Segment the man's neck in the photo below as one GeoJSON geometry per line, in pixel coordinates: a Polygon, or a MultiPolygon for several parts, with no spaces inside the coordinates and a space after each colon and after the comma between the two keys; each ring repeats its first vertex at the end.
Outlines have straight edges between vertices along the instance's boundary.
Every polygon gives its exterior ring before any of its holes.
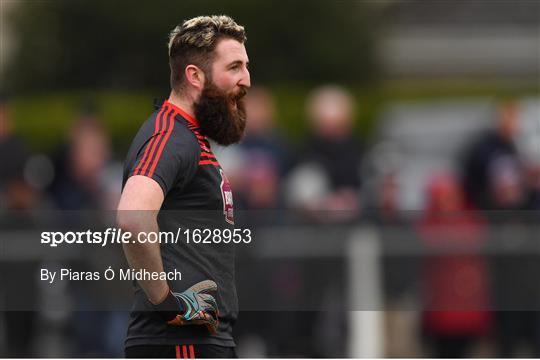
{"type": "Polygon", "coordinates": [[[195,118],[194,112],[193,101],[189,99],[184,96],[181,96],[173,91],[171,91],[168,101],[169,102],[185,111],[186,113],[194,118],[195,118]]]}

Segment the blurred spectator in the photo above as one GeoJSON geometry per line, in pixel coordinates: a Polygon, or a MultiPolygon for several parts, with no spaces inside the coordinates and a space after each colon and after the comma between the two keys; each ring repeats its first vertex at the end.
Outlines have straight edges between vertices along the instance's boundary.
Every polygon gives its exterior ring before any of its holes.
{"type": "MultiPolygon", "coordinates": [[[[283,208],[281,181],[289,166],[290,160],[287,144],[275,125],[275,107],[272,95],[265,87],[255,87],[250,89],[246,98],[247,127],[245,137],[238,146],[224,150],[221,155],[229,155],[223,160],[220,156],[220,161],[225,168],[234,191],[235,208],[239,210],[238,215],[239,222],[255,229],[260,226],[266,226],[282,224],[286,215],[279,209],[283,208]]],[[[282,354],[295,355],[298,348],[297,344],[290,344],[289,338],[296,335],[293,329],[284,330],[281,324],[289,318],[271,311],[251,311],[241,313],[235,331],[239,341],[239,351],[249,357],[266,356],[278,356],[282,354]],[[260,354],[246,353],[256,343],[260,354]],[[262,321],[267,325],[262,328],[258,325],[262,321]]],[[[264,274],[265,281],[269,284],[277,301],[284,299],[290,300],[283,291],[297,274],[299,265],[285,263],[277,265],[278,272],[287,272],[287,277],[265,270],[266,265],[261,263],[252,263],[248,265],[253,272],[264,274]],[[277,278],[284,279],[287,284],[279,283],[277,278]]],[[[244,296],[256,296],[260,294],[249,294],[251,290],[247,289],[244,296]]],[[[242,256],[239,256],[239,266],[242,266],[242,256]]],[[[246,276],[240,271],[237,276],[246,276]]],[[[239,249],[239,251],[250,251],[250,249],[239,249]]]]}
{"type": "Polygon", "coordinates": [[[531,164],[528,169],[528,174],[527,178],[529,186],[529,191],[530,191],[528,199],[528,209],[534,210],[537,212],[532,214],[538,219],[538,211],[540,211],[540,163],[536,164],[531,164]]]}
{"type": "Polygon", "coordinates": [[[436,358],[441,357],[446,358],[471,357],[471,348],[474,343],[488,334],[491,326],[490,300],[488,270],[486,262],[478,252],[485,239],[485,229],[483,224],[472,212],[465,212],[463,195],[456,179],[450,174],[438,174],[433,177],[428,186],[428,206],[418,228],[419,234],[429,253],[425,261],[424,266],[422,286],[424,312],[422,325],[433,352],[430,356],[436,358]]]}
{"type": "Polygon", "coordinates": [[[525,153],[526,173],[526,181],[528,190],[527,209],[534,211],[530,219],[534,222],[539,218],[540,204],[540,133],[537,133],[526,145],[525,153]]]}
{"type": "MultiPolygon", "coordinates": [[[[121,168],[111,161],[110,139],[94,108],[88,107],[82,110],[79,116],[72,124],[67,142],[61,146],[54,159],[55,175],[50,188],[50,192],[56,205],[59,210],[77,210],[61,212],[64,226],[96,229],[106,224],[100,222],[110,220],[105,211],[115,209],[120,195],[121,168]]],[[[125,322],[126,313],[119,313],[103,311],[78,311],[71,314],[73,318],[70,323],[74,325],[70,331],[76,349],[75,353],[84,356],[119,356],[122,352],[121,342],[114,342],[116,348],[112,347],[109,337],[121,338],[125,332],[125,322]]],[[[98,307],[98,304],[89,304],[89,293],[93,292],[115,296],[115,289],[109,289],[109,282],[96,282],[90,286],[73,283],[69,290],[79,307],[98,307]]],[[[89,271],[101,270],[108,259],[102,252],[88,252],[82,262],[70,265],[89,271]]]]}
{"type": "Polygon", "coordinates": [[[416,232],[410,221],[411,212],[402,210],[399,205],[400,192],[404,190],[400,185],[397,170],[389,169],[377,176],[375,182],[370,187],[374,189],[371,194],[365,194],[372,196],[371,207],[366,213],[369,223],[377,226],[382,252],[381,265],[383,269],[384,292],[387,303],[399,308],[401,300],[407,302],[411,294],[415,293],[416,289],[418,269],[418,257],[393,251],[394,247],[413,246],[411,240],[416,240],[416,232]]]}
{"type": "Polygon", "coordinates": [[[510,251],[515,243],[517,247],[524,240],[525,232],[515,230],[522,230],[526,224],[526,210],[532,201],[528,187],[525,164],[518,150],[515,140],[519,127],[519,111],[517,102],[510,101],[499,105],[497,124],[496,128],[485,133],[472,145],[465,159],[464,170],[464,185],[469,199],[474,207],[485,212],[494,228],[490,241],[504,250],[492,257],[492,270],[494,289],[494,301],[496,310],[496,340],[499,356],[504,357],[514,356],[524,340],[531,344],[536,355],[540,354],[540,312],[531,310],[536,308],[540,300],[539,292],[536,284],[531,284],[530,279],[538,276],[539,272],[537,255],[527,253],[517,253],[510,251]]]}
{"type": "Polygon", "coordinates": [[[345,89],[335,86],[324,86],[314,90],[308,100],[307,105],[307,111],[311,127],[311,132],[301,162],[294,170],[290,177],[287,197],[293,207],[305,210],[318,217],[320,221],[343,221],[354,219],[361,211],[360,197],[360,190],[361,186],[360,171],[362,150],[359,141],[353,134],[353,120],[355,116],[355,105],[353,97],[345,89]],[[324,211],[323,215],[316,213],[324,211]]]}
{"type": "Polygon", "coordinates": [[[400,226],[406,224],[406,219],[400,209],[399,203],[400,191],[398,175],[399,175],[397,171],[393,170],[384,173],[377,177],[376,182],[374,185],[374,194],[371,194],[373,197],[371,208],[368,213],[369,219],[378,225],[385,226],[400,226]]]}
{"type": "Polygon", "coordinates": [[[272,97],[268,90],[261,87],[257,87],[250,90],[246,98],[247,128],[245,137],[240,145],[243,156],[243,166],[241,170],[240,182],[237,193],[239,198],[241,208],[252,209],[275,209],[279,207],[281,199],[280,181],[288,166],[288,158],[287,145],[275,126],[275,109],[272,97]]]}
{"type": "Polygon", "coordinates": [[[379,197],[378,200],[379,204],[378,209],[380,209],[380,221],[387,224],[392,223],[399,223],[400,217],[398,211],[398,190],[397,177],[396,173],[392,172],[383,176],[378,193],[379,197]]]}
{"type": "Polygon", "coordinates": [[[515,142],[515,138],[519,125],[518,109],[516,102],[507,102],[500,105],[498,109],[498,117],[495,129],[489,130],[482,134],[473,143],[466,152],[463,165],[463,182],[467,199],[474,208],[482,210],[507,209],[517,209],[523,205],[524,195],[521,191],[522,165],[515,142]]]}
{"type": "MultiPolygon", "coordinates": [[[[0,200],[6,195],[6,188],[11,181],[17,181],[23,177],[24,166],[29,155],[27,148],[21,139],[13,133],[13,125],[10,114],[8,103],[8,98],[6,94],[0,94],[0,161],[2,165],[0,168],[0,200]]],[[[4,204],[3,200],[1,203],[4,204]]]]}
{"type": "Polygon", "coordinates": [[[288,145],[276,127],[275,120],[275,106],[273,98],[269,90],[263,87],[255,87],[250,89],[246,98],[247,127],[245,136],[241,143],[241,147],[247,151],[267,154],[274,163],[273,166],[277,167],[280,177],[288,170],[290,161],[288,149],[288,145]]]}
{"type": "MultiPolygon", "coordinates": [[[[0,228],[4,230],[15,230],[35,228],[35,220],[33,210],[38,204],[39,192],[32,188],[25,180],[23,174],[25,165],[29,156],[28,150],[22,140],[13,133],[13,124],[10,117],[8,99],[4,94],[0,94],[0,160],[2,164],[0,171],[0,209],[3,214],[0,223],[0,228]]],[[[37,294],[36,284],[32,282],[26,282],[25,286],[20,288],[20,279],[33,279],[37,266],[36,261],[17,261],[17,259],[10,259],[14,261],[0,263],[0,268],[3,304],[4,308],[24,310],[35,309],[37,294]],[[16,274],[16,276],[7,276],[7,274],[16,274]],[[20,299],[25,299],[23,304],[20,299]]],[[[6,357],[28,357],[33,356],[32,346],[36,333],[36,326],[38,317],[36,311],[2,311],[0,315],[6,323],[5,339],[6,349],[0,354],[6,357]]]]}
{"type": "Polygon", "coordinates": [[[62,210],[97,209],[113,209],[119,196],[119,189],[116,196],[110,192],[105,179],[111,154],[110,149],[110,142],[103,126],[94,110],[84,109],[71,127],[68,142],[61,146],[54,159],[55,173],[54,181],[49,188],[58,208],[62,210]]]}
{"type": "MultiPolygon", "coordinates": [[[[355,102],[351,94],[340,86],[324,86],[313,90],[306,102],[306,109],[310,127],[310,133],[298,164],[288,175],[285,198],[289,205],[311,220],[326,224],[345,224],[357,220],[360,210],[360,192],[361,188],[360,171],[362,153],[360,144],[353,134],[353,123],[355,116],[355,102]]],[[[345,290],[344,283],[340,281],[325,281],[317,279],[323,283],[318,308],[326,310],[312,313],[303,313],[295,314],[295,321],[311,331],[311,339],[304,343],[304,349],[310,349],[305,355],[315,357],[324,356],[345,356],[346,327],[345,323],[346,311],[344,303],[335,302],[335,294],[344,294],[345,290]]],[[[326,279],[344,279],[345,268],[341,262],[328,260],[321,264],[306,263],[305,275],[318,271],[325,274],[326,279]]],[[[301,283],[311,278],[307,275],[301,283]]]]}
{"type": "Polygon", "coordinates": [[[238,211],[237,216],[238,223],[249,222],[251,226],[274,224],[283,220],[282,212],[275,211],[270,215],[269,211],[283,208],[281,181],[289,166],[290,161],[287,143],[280,133],[275,124],[275,107],[271,93],[266,88],[258,86],[251,89],[245,99],[247,122],[246,135],[239,145],[218,149],[217,155],[234,190],[235,198],[235,207],[238,211]],[[264,214],[256,210],[267,210],[264,214]]]}

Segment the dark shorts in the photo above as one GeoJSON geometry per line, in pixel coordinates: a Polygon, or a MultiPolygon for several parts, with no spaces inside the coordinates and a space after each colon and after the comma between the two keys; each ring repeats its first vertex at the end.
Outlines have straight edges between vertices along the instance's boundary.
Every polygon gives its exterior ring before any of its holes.
{"type": "Polygon", "coordinates": [[[172,358],[183,359],[206,358],[238,358],[234,347],[226,347],[214,345],[200,344],[180,344],[178,345],[144,345],[132,346],[125,349],[125,358],[172,358]]]}

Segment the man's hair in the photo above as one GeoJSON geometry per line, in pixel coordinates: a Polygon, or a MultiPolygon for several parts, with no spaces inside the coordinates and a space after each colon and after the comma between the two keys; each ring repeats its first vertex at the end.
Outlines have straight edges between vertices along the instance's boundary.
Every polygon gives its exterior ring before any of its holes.
{"type": "Polygon", "coordinates": [[[246,42],[246,37],[244,27],[239,25],[231,18],[225,15],[213,16],[201,16],[186,20],[170,32],[168,46],[169,54],[169,63],[171,71],[171,88],[176,91],[182,91],[184,84],[186,66],[192,64],[197,66],[210,76],[211,65],[215,55],[214,51],[219,41],[225,38],[231,38],[241,43],[246,42]]]}

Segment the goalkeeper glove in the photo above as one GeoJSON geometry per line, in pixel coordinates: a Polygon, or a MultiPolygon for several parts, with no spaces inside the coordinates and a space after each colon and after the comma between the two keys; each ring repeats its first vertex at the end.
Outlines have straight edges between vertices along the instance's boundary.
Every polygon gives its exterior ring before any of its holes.
{"type": "Polygon", "coordinates": [[[218,306],[215,297],[208,293],[213,293],[217,292],[217,284],[211,280],[205,280],[192,286],[182,293],[177,293],[170,290],[166,298],[158,305],[154,305],[154,309],[159,312],[160,316],[170,325],[176,326],[191,325],[205,325],[211,333],[216,333],[218,325],[218,306]]]}

